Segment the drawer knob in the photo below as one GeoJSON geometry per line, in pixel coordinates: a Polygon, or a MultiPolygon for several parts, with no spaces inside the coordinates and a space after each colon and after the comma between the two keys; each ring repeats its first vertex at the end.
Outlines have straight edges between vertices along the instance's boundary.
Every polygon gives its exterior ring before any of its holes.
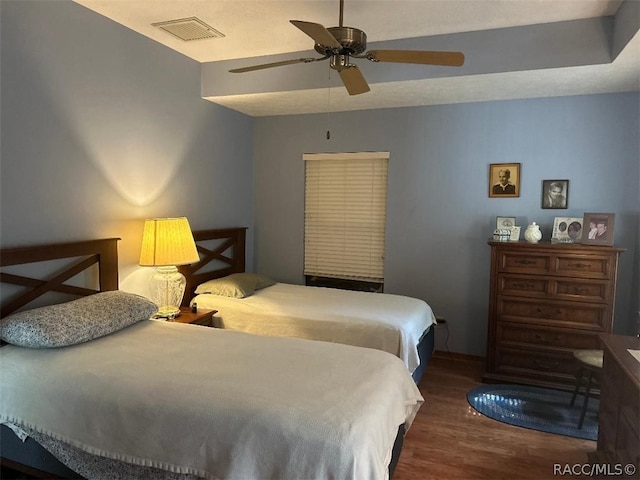
{"type": "Polygon", "coordinates": [[[572,292],[574,294],[579,295],[583,295],[588,293],[590,291],[586,288],[582,287],[573,287],[572,292]]]}
{"type": "Polygon", "coordinates": [[[560,309],[544,309],[541,307],[537,307],[536,311],[541,317],[548,318],[562,314],[560,309]]]}
{"type": "Polygon", "coordinates": [[[585,263],[579,263],[581,262],[575,263],[571,262],[567,264],[569,267],[581,269],[588,268],[592,267],[591,266],[591,264],[585,263]]]}
{"type": "Polygon", "coordinates": [[[553,370],[557,369],[559,365],[558,361],[551,362],[547,362],[539,360],[535,360],[535,364],[539,369],[546,370],[553,370]]]}
{"type": "Polygon", "coordinates": [[[529,265],[537,263],[534,261],[536,260],[526,259],[519,259],[514,262],[516,263],[524,265],[529,265]]]}
{"type": "Polygon", "coordinates": [[[554,343],[559,341],[562,339],[562,335],[548,336],[539,333],[535,335],[535,339],[541,343],[554,343]]]}

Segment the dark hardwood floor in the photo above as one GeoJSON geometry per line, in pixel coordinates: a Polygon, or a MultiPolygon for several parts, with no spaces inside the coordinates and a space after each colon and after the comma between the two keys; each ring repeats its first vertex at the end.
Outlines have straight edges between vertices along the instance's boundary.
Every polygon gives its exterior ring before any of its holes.
{"type": "Polygon", "coordinates": [[[425,401],[405,438],[404,447],[392,480],[459,479],[463,480],[488,479],[544,479],[559,478],[559,474],[554,475],[554,464],[568,465],[588,463],[587,454],[596,450],[596,442],[540,432],[501,423],[483,416],[473,409],[466,400],[466,393],[472,388],[480,384],[483,366],[482,359],[437,352],[433,357],[419,386],[425,401]]]}

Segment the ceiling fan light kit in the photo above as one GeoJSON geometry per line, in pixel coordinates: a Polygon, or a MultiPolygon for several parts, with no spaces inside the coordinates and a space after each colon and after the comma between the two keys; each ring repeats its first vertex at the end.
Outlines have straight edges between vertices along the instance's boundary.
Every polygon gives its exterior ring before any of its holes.
{"type": "Polygon", "coordinates": [[[327,28],[320,24],[298,20],[289,20],[294,25],[315,41],[314,50],[324,56],[317,58],[301,58],[245,67],[228,70],[232,73],[241,73],[270,68],[300,63],[308,63],[330,59],[330,67],[338,72],[345,87],[350,95],[356,95],[368,92],[370,88],[360,70],[356,65],[350,62],[351,58],[365,59],[375,62],[405,63],[416,64],[446,66],[461,66],[464,62],[464,55],[460,52],[397,50],[373,50],[366,53],[366,45],[367,37],[365,32],[356,28],[343,26],[343,20],[344,0],[340,0],[340,7],[339,26],[327,28]]]}

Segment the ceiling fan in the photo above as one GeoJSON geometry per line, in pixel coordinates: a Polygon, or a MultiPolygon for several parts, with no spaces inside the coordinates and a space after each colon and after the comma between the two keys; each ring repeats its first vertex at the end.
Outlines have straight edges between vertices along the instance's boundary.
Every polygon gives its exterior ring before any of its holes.
{"type": "Polygon", "coordinates": [[[464,55],[460,52],[397,50],[376,50],[366,51],[366,35],[364,31],[356,28],[343,26],[343,20],[344,0],[340,0],[339,26],[327,28],[317,23],[295,20],[289,20],[292,24],[315,41],[314,49],[323,56],[318,58],[300,58],[233,69],[230,73],[240,73],[300,63],[308,63],[330,59],[330,67],[338,72],[343,83],[350,95],[356,95],[368,92],[370,88],[361,72],[356,65],[350,62],[350,58],[367,59],[373,62],[409,63],[416,64],[448,66],[461,66],[464,62],[464,55]]]}

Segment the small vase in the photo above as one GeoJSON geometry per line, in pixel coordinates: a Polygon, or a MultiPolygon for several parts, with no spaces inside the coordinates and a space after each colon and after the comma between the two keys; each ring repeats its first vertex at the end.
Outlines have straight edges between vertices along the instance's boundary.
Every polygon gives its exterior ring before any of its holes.
{"type": "Polygon", "coordinates": [[[526,229],[524,235],[525,240],[530,243],[535,243],[539,242],[542,238],[542,233],[538,225],[533,221],[526,229]]]}

